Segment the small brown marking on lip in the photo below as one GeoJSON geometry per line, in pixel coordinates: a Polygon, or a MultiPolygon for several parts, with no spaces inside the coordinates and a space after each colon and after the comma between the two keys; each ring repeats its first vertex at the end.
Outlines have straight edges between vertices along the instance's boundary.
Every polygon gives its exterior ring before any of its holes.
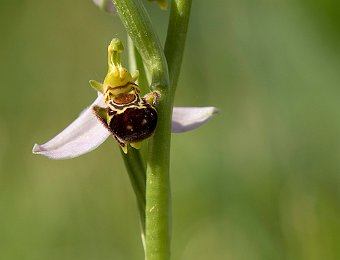
{"type": "Polygon", "coordinates": [[[125,93],[121,93],[114,97],[114,102],[119,105],[124,104],[128,104],[132,102],[136,99],[136,96],[133,94],[125,93]]]}

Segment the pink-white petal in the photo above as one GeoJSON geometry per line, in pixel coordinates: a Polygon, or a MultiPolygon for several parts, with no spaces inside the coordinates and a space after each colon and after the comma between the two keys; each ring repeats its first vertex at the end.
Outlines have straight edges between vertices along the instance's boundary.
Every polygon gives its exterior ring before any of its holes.
{"type": "Polygon", "coordinates": [[[93,105],[105,106],[102,95],[98,93],[98,98],[93,103],[93,104],[82,112],[79,117],[60,133],[52,139],[46,143],[41,145],[35,144],[32,151],[34,154],[38,154],[46,156],[52,159],[68,159],[76,157],[91,151],[95,149],[107,139],[110,134],[108,130],[97,120],[92,109],[93,105]]]}
{"type": "Polygon", "coordinates": [[[116,10],[114,5],[112,1],[113,0],[93,0],[94,4],[98,6],[98,7],[104,11],[109,12],[107,13],[112,13],[112,14],[116,13],[116,10]]]}
{"type": "Polygon", "coordinates": [[[207,122],[212,116],[218,112],[218,109],[214,107],[174,107],[173,109],[172,120],[172,132],[175,133],[179,133],[189,131],[199,127],[200,126],[207,122]]]}

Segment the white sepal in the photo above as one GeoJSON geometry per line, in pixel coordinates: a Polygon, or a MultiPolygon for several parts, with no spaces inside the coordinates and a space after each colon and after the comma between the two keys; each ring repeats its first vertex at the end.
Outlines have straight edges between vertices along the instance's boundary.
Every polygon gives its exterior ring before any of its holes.
{"type": "Polygon", "coordinates": [[[32,151],[34,154],[38,154],[46,156],[52,159],[68,159],[76,157],[91,151],[95,149],[107,139],[110,134],[108,130],[98,121],[92,109],[93,105],[98,105],[104,107],[105,105],[102,94],[98,94],[98,98],[86,109],[80,114],[78,118],[60,133],[52,139],[46,143],[41,145],[35,144],[32,151]]]}
{"type": "MultiPolygon", "coordinates": [[[[52,159],[68,159],[80,156],[95,149],[105,141],[110,135],[110,133],[96,117],[92,108],[95,105],[105,107],[105,103],[102,94],[98,92],[98,97],[91,105],[80,114],[78,118],[60,133],[52,139],[46,143],[41,145],[35,144],[32,151],[35,154],[43,155],[52,159]]],[[[172,118],[172,133],[181,133],[195,129],[207,122],[212,116],[218,112],[218,109],[214,107],[174,107],[172,118]]]]}
{"type": "Polygon", "coordinates": [[[199,127],[208,121],[212,116],[218,112],[218,109],[214,107],[174,107],[173,109],[172,120],[172,132],[175,133],[180,133],[192,130],[199,127]]]}

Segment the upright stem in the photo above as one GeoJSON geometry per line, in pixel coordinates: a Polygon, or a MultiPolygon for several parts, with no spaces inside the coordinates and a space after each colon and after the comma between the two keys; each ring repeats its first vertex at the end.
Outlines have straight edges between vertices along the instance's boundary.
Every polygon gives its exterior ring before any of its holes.
{"type": "Polygon", "coordinates": [[[148,81],[145,69],[144,68],[144,64],[142,59],[138,51],[135,47],[130,37],[128,37],[129,63],[129,68],[131,72],[138,70],[139,72],[138,80],[138,84],[142,94],[146,94],[150,92],[148,81]]]}
{"type": "Polygon", "coordinates": [[[145,214],[146,218],[145,222],[146,238],[146,260],[168,260],[170,257],[170,194],[169,171],[170,143],[170,136],[172,108],[172,99],[169,93],[169,77],[166,59],[159,40],[153,28],[149,17],[142,3],[138,0],[113,0],[119,15],[128,33],[143,59],[147,68],[151,74],[152,81],[151,86],[152,90],[157,90],[160,94],[159,102],[157,106],[158,120],[157,127],[153,137],[149,143],[149,152],[147,161],[146,182],[146,209],[145,214]]]}
{"type": "Polygon", "coordinates": [[[156,133],[150,143],[149,150],[149,157],[147,167],[146,200],[146,216],[147,238],[147,244],[152,245],[152,252],[147,252],[147,260],[165,260],[170,259],[170,243],[171,233],[170,229],[171,221],[170,183],[169,176],[170,147],[172,106],[184,51],[185,42],[191,7],[191,0],[173,0],[171,4],[170,18],[168,28],[168,32],[165,47],[165,54],[167,61],[169,72],[170,88],[163,102],[158,107],[159,114],[164,115],[158,124],[156,133]]]}
{"type": "Polygon", "coordinates": [[[149,17],[142,3],[138,0],[113,0],[119,15],[127,31],[143,60],[147,68],[151,75],[151,90],[157,90],[160,94],[159,102],[157,106],[158,120],[157,127],[153,137],[149,142],[149,149],[146,172],[146,203],[145,220],[146,242],[146,260],[170,260],[171,214],[169,169],[170,155],[171,121],[173,100],[177,83],[182,60],[190,12],[191,0],[173,0],[171,6],[170,19],[168,29],[168,33],[165,46],[165,55],[158,38],[153,28],[149,17]]]}
{"type": "Polygon", "coordinates": [[[169,78],[167,64],[161,43],[154,30],[149,16],[140,0],[113,0],[122,22],[134,44],[138,50],[152,76],[152,86],[157,89],[158,88],[165,90],[169,88],[169,78]]]}
{"type": "Polygon", "coordinates": [[[168,65],[172,96],[174,96],[177,85],[178,80],[183,57],[188,27],[190,15],[192,0],[172,0],[171,5],[170,15],[169,22],[164,50],[168,65]]]}
{"type": "Polygon", "coordinates": [[[127,155],[122,150],[121,152],[124,162],[126,168],[137,200],[138,210],[139,210],[140,218],[142,233],[142,237],[146,236],[145,235],[145,207],[146,203],[145,199],[146,187],[146,183],[145,166],[143,160],[139,151],[135,149],[130,149],[127,155]]]}

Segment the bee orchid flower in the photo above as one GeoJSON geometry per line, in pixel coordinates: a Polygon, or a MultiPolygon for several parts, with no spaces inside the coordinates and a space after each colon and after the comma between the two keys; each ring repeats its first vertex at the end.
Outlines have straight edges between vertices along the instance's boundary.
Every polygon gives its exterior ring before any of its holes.
{"type": "MultiPolygon", "coordinates": [[[[115,37],[111,42],[108,48],[108,72],[102,84],[91,79],[90,84],[98,93],[98,97],[90,106],[81,113],[79,117],[58,135],[43,145],[34,144],[33,153],[43,155],[53,159],[64,159],[73,158],[94,150],[101,144],[111,135],[116,139],[125,154],[128,152],[128,146],[138,149],[143,141],[152,135],[156,127],[157,119],[156,100],[159,95],[156,91],[151,92],[143,97],[139,96],[140,90],[136,82],[138,78],[138,72],[133,76],[121,64],[121,59],[120,55],[124,48],[120,40],[115,37]]],[[[172,132],[178,133],[188,131],[198,127],[207,121],[217,110],[213,107],[189,108],[179,107],[173,109],[172,132]]]]}
{"type": "MultiPolygon", "coordinates": [[[[94,106],[105,106],[103,95],[98,92],[98,97],[91,105],[80,114],[78,118],[74,121],[60,133],[49,141],[41,145],[35,144],[32,152],[35,154],[40,154],[52,159],[70,159],[87,153],[95,149],[103,143],[111,134],[107,128],[98,120],[93,111],[94,106]]],[[[207,122],[218,110],[214,107],[174,107],[172,117],[172,133],[181,133],[195,129],[207,122]]]]}

